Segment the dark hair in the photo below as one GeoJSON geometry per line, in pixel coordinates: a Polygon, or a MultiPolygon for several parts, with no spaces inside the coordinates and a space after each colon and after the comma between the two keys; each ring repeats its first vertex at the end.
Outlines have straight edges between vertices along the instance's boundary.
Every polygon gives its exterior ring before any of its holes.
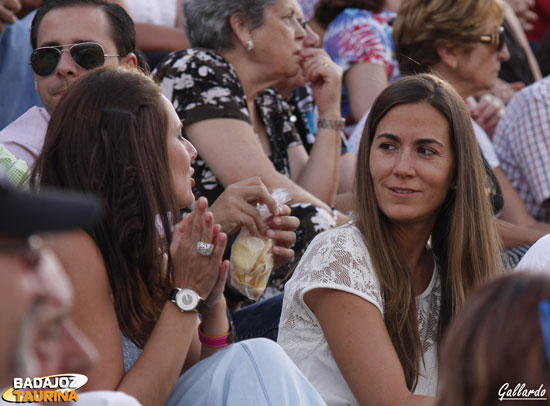
{"type": "MultiPolygon", "coordinates": [[[[474,292],[449,328],[442,345],[441,354],[438,406],[492,406],[500,405],[499,392],[506,382],[512,390],[519,384],[525,384],[525,389],[537,389],[543,384],[548,391],[550,387],[550,365],[546,357],[544,343],[539,315],[539,303],[543,300],[550,300],[550,277],[547,273],[525,272],[516,272],[492,281],[474,292]]],[[[526,404],[523,401],[507,401],[512,405],[526,404]]]]}
{"type": "Polygon", "coordinates": [[[430,73],[398,79],[382,91],[373,104],[366,123],[359,148],[354,186],[358,227],[365,237],[374,267],[385,297],[385,324],[403,369],[408,388],[413,390],[417,382],[422,351],[418,329],[417,311],[411,275],[405,258],[391,231],[391,221],[379,208],[370,171],[370,154],[371,144],[380,122],[391,109],[402,104],[425,103],[439,111],[449,124],[449,135],[455,158],[455,188],[449,190],[440,210],[431,234],[431,245],[437,261],[441,283],[441,301],[438,337],[442,336],[453,314],[461,308],[468,293],[481,282],[501,271],[499,240],[486,194],[486,180],[484,166],[471,123],[470,115],[462,99],[451,85],[430,73]]]}
{"type": "Polygon", "coordinates": [[[314,19],[325,29],[329,26],[332,21],[343,11],[348,8],[363,9],[371,11],[381,11],[384,3],[384,0],[319,0],[315,7],[314,19]]]}
{"type": "Polygon", "coordinates": [[[49,12],[56,9],[72,7],[97,7],[102,9],[106,14],[110,23],[111,29],[110,34],[116,46],[118,54],[122,56],[135,52],[136,42],[136,34],[133,20],[123,8],[117,4],[109,3],[105,0],[45,0],[37,10],[32,22],[30,39],[33,49],[37,49],[37,35],[39,27],[45,15],[49,12]]]}
{"type": "Polygon", "coordinates": [[[161,250],[163,245],[158,227],[161,223],[167,241],[171,241],[171,226],[181,218],[173,193],[171,172],[169,168],[166,136],[168,129],[168,118],[164,110],[160,88],[149,78],[137,70],[122,66],[110,66],[94,70],[74,83],[60,101],[50,120],[43,149],[37,160],[31,176],[31,184],[49,185],[93,193],[103,198],[106,210],[104,218],[90,234],[98,246],[106,266],[114,299],[114,305],[121,331],[139,345],[144,345],[167,298],[171,279],[171,270],[163,271],[161,250]]]}

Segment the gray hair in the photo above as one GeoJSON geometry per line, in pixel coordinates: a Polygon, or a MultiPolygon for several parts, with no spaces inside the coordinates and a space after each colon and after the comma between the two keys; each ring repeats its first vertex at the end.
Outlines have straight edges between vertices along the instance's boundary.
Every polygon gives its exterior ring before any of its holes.
{"type": "Polygon", "coordinates": [[[264,22],[264,11],[267,6],[276,2],[278,0],[184,0],[185,31],[190,42],[193,47],[199,47],[216,50],[221,50],[231,48],[234,46],[232,39],[233,32],[230,23],[230,16],[236,13],[240,14],[245,21],[249,23],[252,29],[260,27],[264,22]]]}

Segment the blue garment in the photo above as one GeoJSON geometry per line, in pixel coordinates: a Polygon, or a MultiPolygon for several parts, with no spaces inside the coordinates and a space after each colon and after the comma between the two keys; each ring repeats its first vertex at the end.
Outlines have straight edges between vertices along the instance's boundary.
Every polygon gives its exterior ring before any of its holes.
{"type": "Polygon", "coordinates": [[[262,406],[314,406],[326,404],[314,388],[289,358],[281,347],[272,341],[265,339],[254,339],[237,343],[201,361],[187,371],[178,379],[175,389],[165,406],[212,405],[239,406],[247,405],[262,406]]]}
{"type": "MultiPolygon", "coordinates": [[[[328,26],[324,39],[324,47],[331,59],[341,67],[345,74],[353,64],[368,62],[381,65],[386,71],[388,83],[400,77],[398,63],[394,54],[394,43],[392,37],[392,24],[397,14],[386,10],[378,12],[372,12],[367,10],[348,8],[341,12],[328,26]]],[[[342,93],[342,116],[347,119],[348,124],[355,124],[351,114],[351,108],[349,100],[349,92],[344,82],[342,93]]]]}
{"type": "MultiPolygon", "coordinates": [[[[269,340],[260,338],[236,343],[204,359],[185,372],[178,380],[171,396],[165,406],[201,406],[221,405],[230,406],[241,406],[246,405],[265,406],[309,406],[326,405],[319,394],[290,359],[279,345],[269,340]]],[[[126,373],[141,354],[141,350],[122,334],[125,369],[126,373]]]]}
{"type": "Polygon", "coordinates": [[[254,304],[245,307],[237,311],[232,314],[234,325],[238,336],[238,340],[242,340],[261,337],[270,339],[276,342],[277,338],[279,323],[282,310],[283,292],[272,297],[254,304]]]}
{"type": "Polygon", "coordinates": [[[34,11],[12,25],[6,25],[6,30],[0,34],[0,130],[16,119],[33,106],[43,106],[42,102],[38,93],[35,89],[34,74],[30,66],[30,56],[32,52],[32,47],[30,41],[30,27],[35,13],[34,11]]]}

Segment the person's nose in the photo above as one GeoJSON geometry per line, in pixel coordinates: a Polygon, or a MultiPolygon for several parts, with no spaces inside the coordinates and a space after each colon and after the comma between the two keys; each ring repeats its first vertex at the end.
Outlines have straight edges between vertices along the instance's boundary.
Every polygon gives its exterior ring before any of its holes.
{"type": "Polygon", "coordinates": [[[196,158],[198,154],[196,149],[192,143],[190,141],[186,140],[185,146],[191,158],[191,161],[194,161],[196,158]]]}
{"type": "Polygon", "coordinates": [[[498,57],[500,61],[505,62],[503,61],[508,61],[510,58],[510,53],[508,48],[506,44],[504,44],[504,46],[502,48],[498,53],[498,57]]]}
{"type": "Polygon", "coordinates": [[[296,39],[300,41],[303,41],[306,36],[306,31],[302,25],[297,19],[296,22],[295,27],[296,25],[295,35],[296,39]]]}
{"type": "Polygon", "coordinates": [[[394,165],[393,174],[399,177],[410,177],[415,174],[414,161],[413,156],[412,158],[411,153],[406,150],[404,150],[396,156],[394,165]]]}
{"type": "Polygon", "coordinates": [[[313,30],[309,24],[308,22],[305,27],[304,47],[309,48],[314,48],[319,47],[320,43],[320,38],[318,34],[313,30]]]}
{"type": "Polygon", "coordinates": [[[56,68],[56,73],[65,76],[76,76],[79,74],[80,68],[76,62],[72,58],[68,49],[62,49],[60,60],[56,68]]]}

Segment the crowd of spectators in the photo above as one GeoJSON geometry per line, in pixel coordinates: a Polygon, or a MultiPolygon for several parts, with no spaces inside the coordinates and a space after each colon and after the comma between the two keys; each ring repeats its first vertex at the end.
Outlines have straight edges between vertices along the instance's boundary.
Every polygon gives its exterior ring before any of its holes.
{"type": "Polygon", "coordinates": [[[0,403],[12,401],[14,378],[84,373],[88,381],[77,393],[83,405],[485,405],[543,399],[550,388],[550,77],[549,1],[539,0],[0,0],[0,277],[5,291],[0,300],[0,403]]]}

